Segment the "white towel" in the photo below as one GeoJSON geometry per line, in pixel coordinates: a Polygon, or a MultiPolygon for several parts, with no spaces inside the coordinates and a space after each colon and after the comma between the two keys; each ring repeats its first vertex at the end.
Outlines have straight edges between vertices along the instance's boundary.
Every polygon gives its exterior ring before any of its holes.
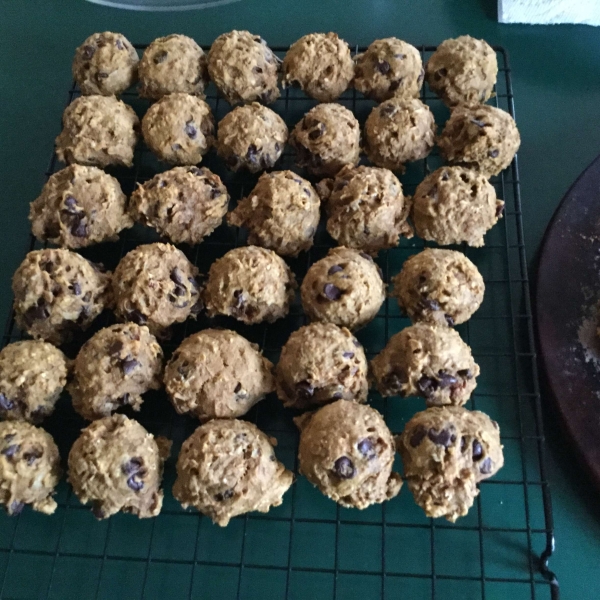
{"type": "Polygon", "coordinates": [[[566,23],[577,24],[600,25],[600,0],[498,0],[498,18],[501,23],[553,24],[566,23]]]}

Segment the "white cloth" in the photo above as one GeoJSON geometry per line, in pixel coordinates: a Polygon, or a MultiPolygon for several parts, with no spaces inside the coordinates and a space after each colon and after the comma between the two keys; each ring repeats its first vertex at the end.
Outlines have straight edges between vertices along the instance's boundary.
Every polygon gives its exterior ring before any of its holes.
{"type": "Polygon", "coordinates": [[[556,24],[562,23],[600,25],[600,0],[498,0],[498,18],[500,23],[556,24]]]}

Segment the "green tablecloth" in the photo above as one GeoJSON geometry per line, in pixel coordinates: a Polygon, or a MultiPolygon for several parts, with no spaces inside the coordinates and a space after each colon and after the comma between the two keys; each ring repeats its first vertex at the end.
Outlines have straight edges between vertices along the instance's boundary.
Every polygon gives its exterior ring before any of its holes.
{"type": "MultiPolygon", "coordinates": [[[[3,321],[10,304],[10,277],[24,253],[28,238],[27,206],[40,190],[70,83],[70,64],[74,48],[91,32],[107,30],[120,31],[133,41],[146,43],[159,36],[175,32],[187,34],[206,45],[220,33],[235,28],[248,29],[265,37],[271,45],[288,44],[307,32],[334,30],[351,43],[366,45],[375,38],[394,35],[416,44],[436,44],[444,39],[466,33],[506,47],[511,59],[517,118],[522,137],[520,160],[526,242],[532,266],[546,225],[565,191],[583,168],[600,152],[600,29],[582,26],[507,26],[496,23],[495,0],[347,0],[341,1],[245,0],[200,11],[176,13],[129,12],[96,6],[81,0],[0,0],[0,234],[2,258],[0,265],[0,315],[3,321]]],[[[546,426],[549,433],[550,471],[556,524],[557,552],[550,565],[559,575],[564,599],[598,598],[597,580],[600,561],[600,514],[598,497],[573,459],[552,414],[547,410],[546,426]]]]}

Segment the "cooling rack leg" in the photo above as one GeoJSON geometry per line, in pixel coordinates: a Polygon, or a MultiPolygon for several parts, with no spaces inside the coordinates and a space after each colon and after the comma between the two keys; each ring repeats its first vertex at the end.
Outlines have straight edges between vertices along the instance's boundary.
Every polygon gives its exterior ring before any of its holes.
{"type": "Polygon", "coordinates": [[[555,540],[554,535],[550,534],[547,537],[547,542],[546,547],[539,559],[539,570],[543,577],[550,583],[551,589],[551,600],[559,600],[560,593],[559,583],[555,574],[549,567],[549,558],[553,555],[555,548],[555,540]]]}

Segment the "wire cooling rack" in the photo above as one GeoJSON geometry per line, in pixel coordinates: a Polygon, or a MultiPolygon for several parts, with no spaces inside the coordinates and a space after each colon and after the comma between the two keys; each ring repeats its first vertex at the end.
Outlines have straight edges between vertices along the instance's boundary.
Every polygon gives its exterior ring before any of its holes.
{"type": "MultiPolygon", "coordinates": [[[[219,528],[193,510],[183,511],[171,494],[178,448],[199,423],[175,413],[163,392],[149,392],[141,412],[134,415],[149,431],[174,439],[173,454],[165,466],[165,505],[159,518],[142,520],[122,513],[100,523],[78,501],[64,480],[58,487],[58,510],[50,518],[27,509],[17,517],[0,516],[0,597],[73,599],[164,598],[331,600],[418,598],[504,599],[559,598],[558,584],[547,563],[554,546],[551,500],[544,465],[544,442],[521,211],[518,163],[516,157],[509,169],[491,180],[507,207],[503,220],[487,235],[484,249],[458,248],[476,263],[486,282],[485,302],[469,322],[456,328],[471,346],[481,370],[477,388],[467,407],[484,411],[500,423],[506,465],[493,479],[480,483],[481,493],[468,515],[455,524],[426,518],[405,487],[394,500],[362,511],[340,508],[317,491],[301,476],[285,496],[283,504],[264,515],[255,513],[233,519],[228,528],[219,528]]],[[[259,343],[268,358],[276,362],[282,343],[305,321],[297,299],[288,317],[272,325],[245,326],[230,319],[201,317],[175,328],[173,338],[164,346],[167,357],[186,335],[210,326],[226,326],[259,343]]],[[[277,456],[297,473],[296,453],[298,437],[290,412],[272,395],[252,409],[247,418],[278,439],[277,456]]],[[[388,299],[375,319],[357,335],[371,358],[382,349],[390,336],[409,324],[393,299],[388,299]]],[[[223,225],[199,247],[181,247],[204,274],[214,259],[245,241],[244,233],[223,225]]],[[[120,241],[83,250],[82,254],[113,269],[122,255],[136,245],[159,240],[153,233],[137,225],[121,235],[120,241]]],[[[61,398],[54,415],[43,424],[58,443],[64,461],[84,422],[74,413],[68,398],[61,398]]],[[[374,391],[369,398],[395,434],[401,432],[407,420],[424,406],[422,399],[383,399],[374,391]]],[[[164,168],[141,143],[136,151],[134,168],[112,170],[126,193],[164,168]]],[[[252,188],[258,176],[230,173],[212,151],[203,163],[222,177],[234,203],[252,188]]],[[[296,89],[287,89],[273,106],[291,128],[314,103],[296,89]]],[[[387,282],[398,272],[406,258],[428,245],[417,239],[402,241],[399,248],[381,253],[378,260],[387,282]]],[[[513,91],[506,51],[496,48],[500,68],[494,104],[514,115],[513,91]]],[[[300,282],[310,264],[325,255],[332,242],[321,222],[312,251],[288,261],[300,282]]],[[[401,179],[409,195],[424,176],[442,164],[435,150],[429,158],[410,165],[401,179]]],[[[353,110],[362,125],[374,103],[350,90],[339,101],[353,110]]],[[[431,108],[441,128],[449,113],[438,98],[425,89],[421,97],[431,108]]],[[[210,85],[207,99],[219,121],[230,108],[210,85]]],[[[142,115],[149,105],[131,90],[122,97],[142,115]]],[[[10,315],[2,344],[21,339],[10,315]]],[[[293,153],[286,151],[276,167],[293,169],[293,153]]],[[[106,314],[85,337],[112,321],[106,314]]],[[[53,155],[46,177],[61,168],[53,155]]],[[[436,47],[420,47],[424,62],[436,47]]],[[[75,85],[69,92],[69,102],[79,94],[75,85]]],[[[29,249],[41,247],[32,237],[29,249]]],[[[281,57],[287,48],[274,48],[281,57]]],[[[76,345],[66,351],[74,357],[76,345]]]]}

